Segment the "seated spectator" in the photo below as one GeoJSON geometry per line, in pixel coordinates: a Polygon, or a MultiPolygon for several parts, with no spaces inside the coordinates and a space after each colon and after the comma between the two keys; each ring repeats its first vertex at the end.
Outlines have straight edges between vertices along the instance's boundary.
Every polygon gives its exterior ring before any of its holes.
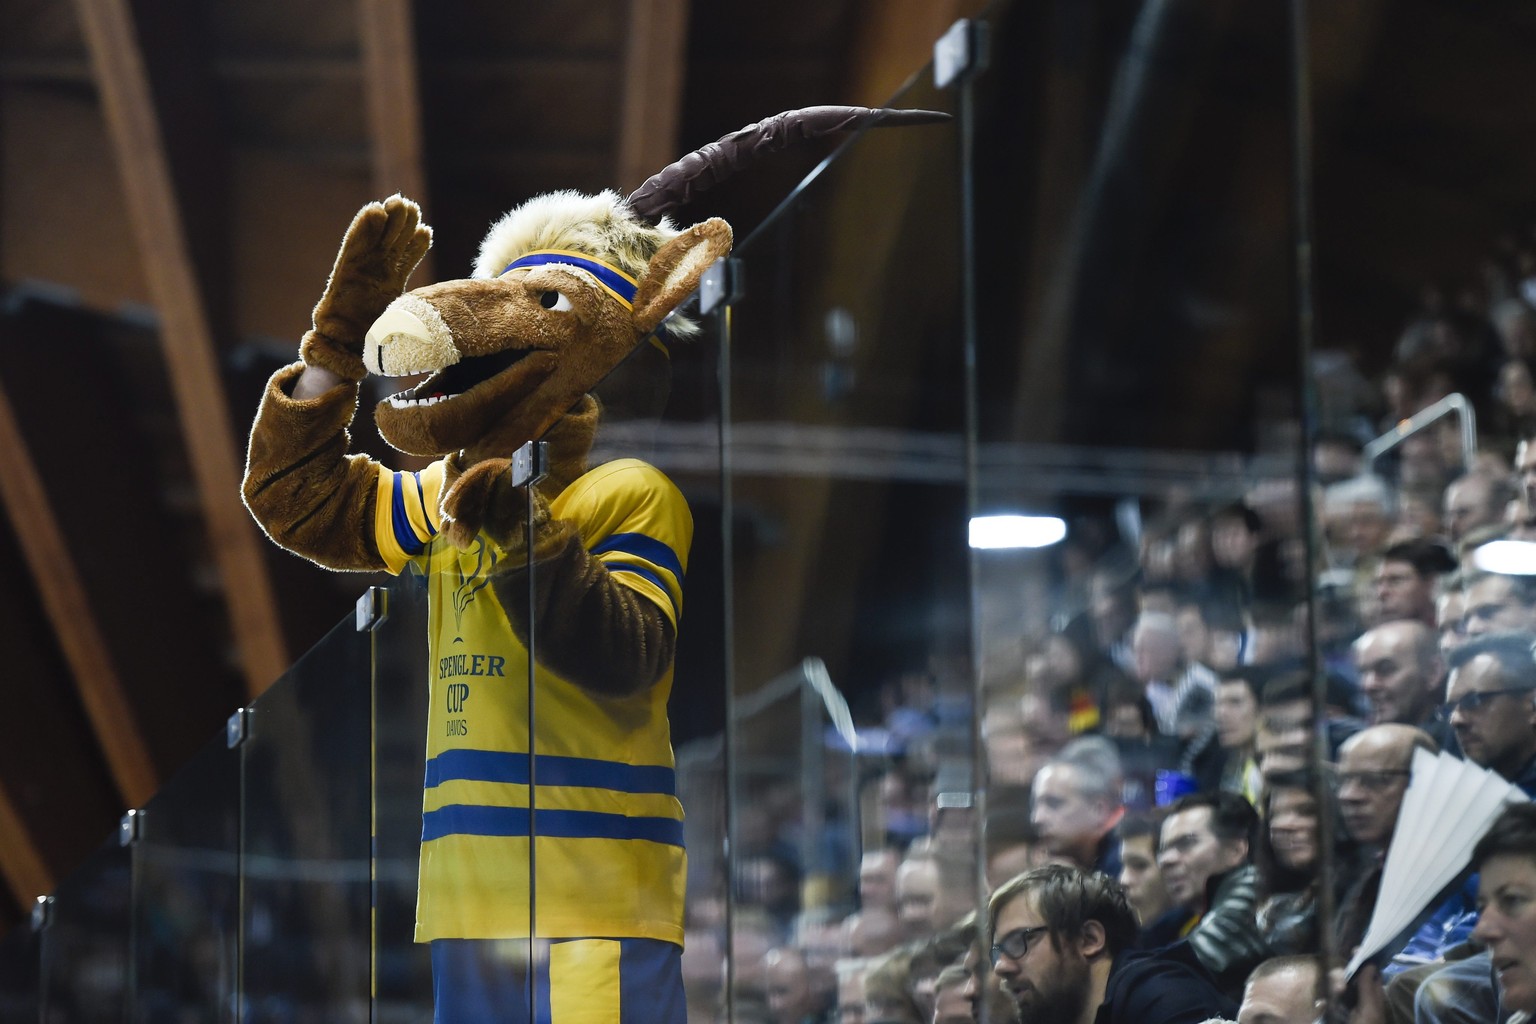
{"type": "Polygon", "coordinates": [[[901,861],[901,854],[894,848],[887,846],[865,851],[861,856],[858,878],[859,907],[864,908],[884,908],[894,911],[896,903],[895,886],[896,873],[901,861]]]}
{"type": "Polygon", "coordinates": [[[1330,545],[1332,564],[1342,567],[1362,567],[1371,563],[1384,547],[1396,514],[1396,499],[1391,487],[1378,476],[1362,475],[1328,486],[1324,493],[1323,515],[1326,534],[1330,545]]]}
{"type": "Polygon", "coordinates": [[[1431,626],[1434,621],[1434,595],[1439,578],[1458,569],[1456,559],[1446,547],[1436,541],[1421,538],[1391,545],[1382,554],[1373,579],[1376,602],[1374,623],[1382,623],[1401,619],[1414,620],[1431,626]]]}
{"type": "Polygon", "coordinates": [[[1266,778],[1276,775],[1303,771],[1311,764],[1313,729],[1323,730],[1330,757],[1335,757],[1344,740],[1360,730],[1360,723],[1352,718],[1333,714],[1316,715],[1311,676],[1300,670],[1280,672],[1261,686],[1259,724],[1256,740],[1257,760],[1261,774],[1266,778]]]}
{"type": "Polygon", "coordinates": [[[935,979],[935,994],[932,1024],[973,1024],[978,1018],[973,1016],[971,1005],[965,994],[966,984],[969,974],[961,964],[957,963],[945,967],[935,979]]]}
{"type": "Polygon", "coordinates": [[[1146,817],[1128,817],[1120,827],[1122,868],[1119,879],[1137,916],[1140,927],[1137,943],[1140,948],[1153,948],[1169,944],[1181,937],[1179,931],[1187,916],[1172,905],[1156,859],[1157,825],[1146,817]]]}
{"type": "Polygon", "coordinates": [[[916,1006],[922,1019],[927,1021],[934,1015],[939,975],[946,967],[959,964],[976,937],[976,916],[974,909],[958,923],[913,946],[908,969],[908,986],[912,1001],[916,1006]]]}
{"type": "Polygon", "coordinates": [[[1201,786],[1206,789],[1218,789],[1239,794],[1252,803],[1257,800],[1262,780],[1257,767],[1256,748],[1258,709],[1257,673],[1249,667],[1231,672],[1218,685],[1215,709],[1215,736],[1220,753],[1219,770],[1213,777],[1214,786],[1201,786]]]}
{"type": "Polygon", "coordinates": [[[1448,660],[1452,651],[1466,641],[1464,625],[1464,600],[1462,575],[1459,571],[1441,578],[1436,600],[1436,625],[1439,649],[1443,659],[1448,660]]]}
{"type": "Polygon", "coordinates": [[[1264,521],[1258,512],[1249,504],[1238,502],[1219,509],[1211,518],[1211,541],[1213,560],[1218,570],[1233,574],[1242,581],[1244,596],[1251,596],[1253,575],[1258,550],[1264,537],[1264,521]]]}
{"type": "MultiPolygon", "coordinates": [[[[1318,923],[1322,854],[1322,827],[1316,792],[1310,775],[1300,773],[1272,778],[1266,788],[1261,802],[1261,823],[1253,857],[1258,873],[1259,902],[1256,913],[1259,929],[1271,953],[1278,956],[1316,952],[1322,943],[1318,923]]],[[[1349,879],[1353,859],[1346,855],[1353,847],[1337,847],[1334,874],[1336,882],[1349,879]]]]}
{"type": "MultiPolygon", "coordinates": [[[[1467,759],[1492,770],[1536,798],[1536,670],[1530,634],[1490,634],[1473,639],[1453,653],[1451,677],[1444,709],[1467,759]]],[[[1496,1007],[1492,952],[1485,950],[1429,973],[1421,968],[1405,984],[1422,981],[1413,1002],[1415,1016],[1433,1024],[1448,1024],[1472,1018],[1488,1021],[1496,1007]]],[[[1396,982],[1388,990],[1389,1001],[1404,999],[1396,982]]]]}
{"type": "Polygon", "coordinates": [[[1118,840],[1112,833],[1125,811],[1121,798],[1123,781],[1118,755],[1112,742],[1097,736],[1075,739],[1042,768],[1034,780],[1032,822],[1048,857],[1089,870],[1097,869],[1116,877],[1119,873],[1118,840]]]}
{"type": "Polygon", "coordinates": [[[1087,616],[1068,625],[1067,632],[1084,629],[1093,648],[1107,656],[1122,669],[1129,670],[1132,663],[1129,635],[1137,614],[1135,602],[1136,566],[1129,559],[1110,555],[1095,566],[1089,581],[1089,602],[1087,616]]]}
{"type": "Polygon", "coordinates": [[[1467,759],[1494,771],[1536,798],[1536,689],[1536,658],[1532,658],[1536,635],[1529,633],[1489,634],[1474,638],[1453,653],[1445,703],[1441,710],[1467,759]]]}
{"type": "Polygon", "coordinates": [[[835,1004],[835,980],[831,975],[820,979],[811,971],[804,955],[792,945],[769,951],[764,961],[764,969],[767,1005],[776,1024],[820,1024],[835,1004]]]}
{"type": "Polygon", "coordinates": [[[1033,1024],[1198,1024],[1213,1017],[1231,1017],[1237,1007],[1219,991],[1186,944],[1150,951],[1133,950],[1137,927],[1135,915],[1119,885],[1105,875],[1050,864],[1014,879],[995,892],[989,902],[987,930],[994,970],[1017,1006],[1020,1020],[1033,1024]]]}
{"type": "Polygon", "coordinates": [[[1178,766],[1180,759],[1180,742],[1175,738],[1159,733],[1150,705],[1141,687],[1128,679],[1117,682],[1108,692],[1103,734],[1114,743],[1120,757],[1124,781],[1123,798],[1128,809],[1146,812],[1154,805],[1157,773],[1178,766]]]}
{"type": "Polygon", "coordinates": [[[1469,637],[1496,632],[1536,632],[1536,577],[1507,575],[1475,570],[1463,576],[1464,630],[1469,637]]]}
{"type": "Polygon", "coordinates": [[[868,958],[856,957],[838,961],[835,967],[837,982],[837,1000],[836,1019],[839,1024],[865,1024],[865,977],[871,962],[868,958]]]}
{"type": "Polygon", "coordinates": [[[1052,695],[1069,708],[1068,730],[1074,736],[1101,726],[1106,695],[1110,688],[1129,678],[1109,657],[1082,640],[1080,633],[1058,632],[1045,638],[1036,652],[1026,660],[1026,674],[1032,686],[1052,695]]]}
{"type": "Polygon", "coordinates": [[[844,921],[844,946],[853,958],[867,958],[886,953],[902,940],[902,929],[894,911],[885,908],[873,907],[850,915],[844,921]]]}
{"type": "Polygon", "coordinates": [[[1010,697],[993,696],[989,698],[981,723],[981,739],[985,755],[989,778],[995,782],[1013,785],[1028,786],[1047,754],[1042,754],[1035,749],[1025,722],[1020,696],[1010,697]]]}
{"type": "Polygon", "coordinates": [[[1501,525],[1505,520],[1507,507],[1518,495],[1508,477],[1474,470],[1454,479],[1444,491],[1442,519],[1446,534],[1453,545],[1459,544],[1469,532],[1480,527],[1501,525]]]}
{"type": "Polygon", "coordinates": [[[1514,471],[1517,479],[1518,498],[1519,506],[1513,517],[1517,525],[1530,525],[1536,518],[1536,437],[1521,439],[1516,448],[1514,471]]]}
{"type": "Polygon", "coordinates": [[[938,858],[920,847],[914,846],[903,860],[897,872],[895,881],[897,916],[903,941],[926,938],[935,931],[935,912],[939,901],[940,875],[938,858]]]}
{"type": "Polygon", "coordinates": [[[1018,1024],[1017,1008],[1008,992],[1003,989],[1000,979],[993,970],[989,953],[990,936],[978,928],[962,963],[967,979],[962,993],[970,1007],[972,1020],[989,1024],[1018,1024]]]}
{"type": "Polygon", "coordinates": [[[1362,691],[1367,706],[1370,725],[1397,723],[1424,729],[1444,748],[1451,738],[1449,728],[1435,717],[1435,711],[1444,693],[1446,669],[1435,630],[1422,622],[1405,619],[1383,623],[1363,634],[1353,647],[1362,691]]]}
{"type": "Polygon", "coordinates": [[[986,801],[986,826],[983,834],[986,847],[986,878],[989,888],[995,888],[1010,878],[1044,862],[1046,855],[1030,818],[1031,793],[1027,787],[1012,785],[993,785],[988,787],[986,801]]]}
{"type": "Polygon", "coordinates": [[[1150,611],[1139,616],[1132,634],[1133,674],[1144,687],[1162,733],[1187,739],[1197,734],[1201,728],[1211,722],[1216,682],[1215,674],[1208,667],[1185,660],[1176,623],[1172,615],[1150,611]]]}
{"type": "Polygon", "coordinates": [[[1280,956],[1266,960],[1256,967],[1247,981],[1236,1024],[1313,1024],[1323,1018],[1326,1002],[1320,995],[1322,975],[1318,956],[1280,956]]]}
{"type": "Polygon", "coordinates": [[[1482,910],[1473,936],[1488,948],[1498,981],[1498,990],[1502,1008],[1522,1016],[1522,1024],[1536,1014],[1536,805],[1524,804],[1511,806],[1496,820],[1474,850],[1472,865],[1479,875],[1478,903],[1482,910]]]}
{"type": "Polygon", "coordinates": [[[1219,987],[1230,994],[1238,994],[1248,971],[1267,954],[1257,923],[1257,874],[1250,857],[1257,818],[1251,803],[1236,794],[1219,792],[1185,795],[1171,805],[1159,831],[1158,863],[1171,901],[1184,914],[1185,922],[1181,929],[1196,956],[1214,976],[1219,987]]]}
{"type": "Polygon", "coordinates": [[[912,999],[909,980],[909,971],[913,946],[901,946],[876,959],[865,973],[863,979],[864,1003],[864,1020],[873,1024],[926,1024],[926,1019],[912,999]]]}
{"type": "MultiPolygon", "coordinates": [[[[1374,851],[1370,866],[1340,903],[1336,930],[1337,944],[1341,954],[1350,955],[1363,937],[1375,906],[1381,878],[1381,867],[1397,826],[1402,800],[1409,784],[1412,753],[1416,747],[1437,753],[1435,742],[1423,731],[1396,724],[1370,726],[1346,742],[1341,752],[1338,775],[1340,812],[1347,834],[1368,851],[1374,851]]],[[[1408,967],[1407,959],[1425,960],[1438,958],[1446,950],[1467,938],[1474,915],[1471,892],[1458,888],[1408,938],[1403,950],[1388,950],[1395,958],[1382,972],[1387,977],[1408,967]]]]}
{"type": "Polygon", "coordinates": [[[1389,536],[1389,547],[1406,542],[1443,536],[1441,509],[1443,488],[1437,480],[1425,480],[1413,485],[1404,486],[1399,493],[1397,522],[1389,536]]]}

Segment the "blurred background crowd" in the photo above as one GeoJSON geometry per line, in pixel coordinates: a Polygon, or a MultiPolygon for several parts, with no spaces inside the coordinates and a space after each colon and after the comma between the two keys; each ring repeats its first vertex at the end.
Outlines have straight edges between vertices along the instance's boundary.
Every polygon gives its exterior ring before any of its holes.
{"type": "MultiPolygon", "coordinates": [[[[723,898],[692,899],[685,961],[693,1010],[707,1020],[733,991],[736,1020],[844,1024],[1015,1019],[1012,1004],[991,976],[975,922],[988,892],[1028,868],[1054,861],[1111,874],[1127,888],[1148,947],[1185,939],[1235,1000],[1253,968],[1268,957],[1324,952],[1343,961],[1362,939],[1377,901],[1382,863],[1395,835],[1422,835],[1428,823],[1399,821],[1415,749],[1459,757],[1536,794],[1536,662],[1536,563],[1521,543],[1536,541],[1536,253],[1516,238],[1497,245],[1475,288],[1431,293],[1407,320],[1385,367],[1360,368],[1347,352],[1316,352],[1313,362],[1318,424],[1306,494],[1288,474],[1246,481],[1244,494],[1215,503],[1172,494],[1140,501],[1130,530],[1122,516],[1078,520],[1049,564],[1050,622],[981,636],[978,752],[985,781],[973,788],[946,777],[957,722],[970,722],[972,666],[952,658],[888,681],[861,718],[860,752],[825,762],[819,822],[807,823],[803,786],[793,778],[746,787],[735,814],[730,921],[723,898]],[[724,971],[727,931],[734,956],[724,971]]],[[[1432,969],[1475,953],[1475,886],[1461,878],[1451,890],[1410,896],[1426,905],[1384,957],[1389,1007],[1407,1021],[1432,969]]],[[[1497,1016],[1485,966],[1481,990],[1452,989],[1442,1004],[1481,998],[1497,1016]]]]}

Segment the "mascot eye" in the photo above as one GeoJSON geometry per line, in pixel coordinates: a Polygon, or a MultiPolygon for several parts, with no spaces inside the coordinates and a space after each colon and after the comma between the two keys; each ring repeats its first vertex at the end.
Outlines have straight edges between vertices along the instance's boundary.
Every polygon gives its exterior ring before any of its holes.
{"type": "Polygon", "coordinates": [[[559,291],[548,290],[541,293],[539,301],[543,308],[558,311],[568,311],[572,308],[572,304],[567,296],[559,291]]]}

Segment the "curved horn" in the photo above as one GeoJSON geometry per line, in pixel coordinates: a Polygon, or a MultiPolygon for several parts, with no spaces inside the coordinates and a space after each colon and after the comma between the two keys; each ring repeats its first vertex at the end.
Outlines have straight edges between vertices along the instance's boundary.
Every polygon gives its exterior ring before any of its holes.
{"type": "Polygon", "coordinates": [[[626,203],[637,215],[652,221],[748,166],[762,156],[814,139],[867,126],[891,126],[932,123],[951,119],[947,113],[916,109],[871,108],[851,106],[816,106],[782,112],[731,133],[684,156],[648,179],[627,198],[626,203]]]}

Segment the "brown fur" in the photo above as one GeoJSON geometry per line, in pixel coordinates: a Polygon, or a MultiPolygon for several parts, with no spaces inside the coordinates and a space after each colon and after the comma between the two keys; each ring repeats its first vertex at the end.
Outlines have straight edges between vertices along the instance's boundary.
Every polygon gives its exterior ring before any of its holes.
{"type": "MultiPolygon", "coordinates": [[[[526,640],[531,564],[539,659],[572,682],[610,696],[629,696],[659,680],[671,661],[675,638],[672,624],[654,604],[612,580],[606,568],[582,547],[574,525],[550,517],[549,501],[585,470],[599,409],[589,394],[693,291],[704,268],[730,249],[730,230],[721,220],[708,221],[682,232],[642,224],[623,212],[606,218],[592,238],[623,241],[623,260],[652,252],[630,310],[569,266],[551,265],[495,277],[443,282],[410,293],[433,308],[452,334],[452,349],[401,343],[409,358],[451,359],[445,366],[390,366],[390,336],[367,340],[370,364],[396,372],[445,371],[450,365],[502,352],[529,353],[503,370],[436,404],[380,405],[374,414],[381,436],[411,454],[450,458],[442,505],[444,535],[466,547],[482,532],[514,556],[532,546],[528,559],[503,558],[507,570],[492,582],[510,613],[514,630],[526,640]],[[546,439],[551,473],[532,494],[511,484],[510,458],[524,443],[546,439]]],[[[431,239],[414,203],[397,196],[359,211],[343,241],[335,269],[300,350],[305,364],[280,371],[270,383],[252,433],[243,491],[248,507],[275,542],[332,569],[381,569],[384,563],[372,543],[377,468],[364,457],[346,455],[369,328],[397,297],[431,239]],[[303,367],[321,367],[344,382],[314,398],[295,398],[292,391],[303,367]]],[[[568,223],[571,203],[534,204],[540,222],[532,235],[578,251],[587,238],[568,223]]],[[[516,211],[496,229],[504,249],[519,235],[516,211]]],[[[604,250],[590,256],[618,263],[619,257],[604,250]]],[[[612,207],[608,199],[596,196],[598,209],[612,207]]]]}

